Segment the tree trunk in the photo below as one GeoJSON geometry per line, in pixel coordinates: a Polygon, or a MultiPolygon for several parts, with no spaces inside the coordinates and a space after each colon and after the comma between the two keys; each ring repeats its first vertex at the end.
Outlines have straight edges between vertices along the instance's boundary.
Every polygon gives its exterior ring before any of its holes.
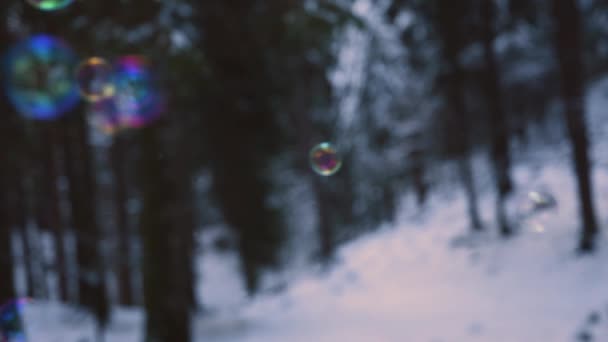
{"type": "Polygon", "coordinates": [[[555,44],[561,76],[561,89],[564,108],[564,113],[573,153],[573,164],[577,178],[579,203],[582,227],[579,248],[581,252],[593,252],[595,240],[598,230],[593,203],[591,169],[588,151],[589,144],[585,118],[583,71],[582,51],[582,30],[580,10],[576,0],[552,0],[553,12],[556,24],[555,44]]]}
{"type": "Polygon", "coordinates": [[[56,127],[55,123],[41,123],[36,131],[39,136],[37,140],[38,150],[37,157],[40,168],[40,175],[37,177],[38,181],[37,209],[38,223],[38,227],[49,229],[53,235],[55,252],[55,259],[54,261],[59,291],[58,296],[61,301],[67,301],[68,297],[68,276],[65,256],[64,233],[60,207],[60,198],[57,186],[58,182],[58,176],[56,148],[57,142],[55,131],[56,127]]]}
{"type": "Polygon", "coordinates": [[[464,83],[463,71],[458,61],[458,57],[462,47],[461,19],[453,10],[456,6],[452,0],[441,0],[439,4],[439,11],[438,24],[442,42],[443,57],[446,65],[445,75],[446,99],[454,117],[453,119],[456,149],[458,167],[458,171],[464,187],[471,227],[475,232],[483,229],[479,215],[477,194],[475,188],[473,172],[470,157],[470,143],[469,120],[465,104],[463,91],[464,83]]]}
{"type": "MultiPolygon", "coordinates": [[[[14,228],[24,222],[23,211],[19,207],[19,194],[21,190],[20,184],[21,178],[20,161],[23,150],[23,139],[16,114],[9,103],[4,91],[0,95],[0,111],[4,117],[3,122],[0,126],[0,190],[0,238],[0,269],[2,275],[0,281],[0,307],[18,296],[15,280],[13,249],[12,245],[14,228]]],[[[0,25],[0,51],[4,51],[11,40],[5,29],[5,25],[0,25]]],[[[21,318],[18,314],[11,329],[23,332],[23,323],[21,318]]],[[[0,340],[7,338],[1,331],[5,328],[0,325],[0,340]]],[[[0,17],[4,17],[4,10],[0,8],[0,17]]]]}
{"type": "Polygon", "coordinates": [[[63,143],[66,166],[66,174],[69,181],[69,195],[71,206],[72,225],[76,235],[76,257],[78,268],[78,303],[91,311],[95,316],[100,327],[105,327],[109,317],[109,309],[106,290],[105,275],[102,263],[103,258],[100,252],[100,243],[103,239],[96,217],[96,205],[95,182],[92,170],[92,161],[88,138],[88,130],[82,108],[78,108],[63,119],[64,127],[64,139],[63,143]]]}
{"type": "Polygon", "coordinates": [[[176,263],[180,261],[178,250],[182,248],[179,229],[172,221],[175,217],[171,211],[176,209],[176,203],[170,200],[173,190],[165,172],[167,167],[159,156],[160,152],[159,133],[159,123],[146,128],[141,131],[141,158],[139,166],[141,183],[140,188],[143,200],[143,206],[139,223],[141,237],[143,241],[143,251],[144,303],[146,315],[145,332],[145,342],[157,342],[190,341],[190,305],[188,296],[183,289],[183,278],[175,268],[176,263]]]}
{"type": "Polygon", "coordinates": [[[114,194],[114,204],[116,219],[116,225],[118,241],[117,257],[118,261],[117,268],[118,296],[118,301],[121,305],[130,306],[135,305],[132,277],[132,248],[131,231],[129,223],[129,218],[127,210],[128,194],[128,183],[126,171],[126,167],[127,159],[125,150],[127,146],[124,136],[118,135],[114,137],[110,152],[111,156],[111,164],[114,182],[113,186],[114,194]]]}
{"type": "Polygon", "coordinates": [[[499,69],[493,44],[495,37],[494,23],[496,17],[495,12],[496,10],[494,0],[481,0],[482,36],[484,54],[484,84],[490,117],[492,133],[491,152],[491,156],[494,172],[495,185],[497,197],[496,202],[496,212],[500,233],[504,236],[508,236],[512,234],[512,229],[506,215],[505,206],[507,198],[512,189],[512,182],[509,174],[510,170],[509,138],[508,125],[502,101],[500,84],[499,69]]]}

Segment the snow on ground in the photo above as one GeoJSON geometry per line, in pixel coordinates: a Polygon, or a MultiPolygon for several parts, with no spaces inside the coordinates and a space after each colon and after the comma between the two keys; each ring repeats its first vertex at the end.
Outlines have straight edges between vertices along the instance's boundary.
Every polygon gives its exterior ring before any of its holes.
{"type": "MultiPolygon", "coordinates": [[[[593,337],[592,341],[608,341],[608,244],[604,235],[600,238],[599,252],[593,257],[579,257],[574,253],[578,230],[577,210],[573,197],[575,186],[564,145],[527,154],[513,173],[521,193],[543,187],[553,193],[558,203],[557,207],[532,219],[543,227],[542,234],[526,220],[515,238],[505,241],[498,239],[492,226],[487,233],[469,236],[463,198],[452,193],[436,193],[424,215],[405,215],[395,227],[385,227],[378,232],[347,245],[339,251],[339,264],[325,275],[309,274],[298,279],[282,294],[260,296],[249,303],[244,303],[242,288],[235,281],[236,259],[202,254],[203,283],[199,287],[203,301],[214,310],[195,318],[193,329],[196,341],[239,342],[339,342],[344,341],[359,342],[465,342],[469,341],[500,342],[576,341],[577,336],[583,331],[593,337]]],[[[26,308],[27,329],[31,341],[58,342],[91,341],[92,328],[85,316],[53,304],[33,303],[26,308]]],[[[594,154],[595,166],[594,175],[597,212],[604,228],[608,227],[608,156],[602,153],[607,150],[608,120],[602,119],[608,80],[591,90],[589,103],[591,127],[595,143],[594,154]]],[[[108,333],[108,342],[141,341],[142,312],[119,310],[108,333]]],[[[484,194],[482,201],[484,220],[492,223],[492,197],[484,194]]]]}

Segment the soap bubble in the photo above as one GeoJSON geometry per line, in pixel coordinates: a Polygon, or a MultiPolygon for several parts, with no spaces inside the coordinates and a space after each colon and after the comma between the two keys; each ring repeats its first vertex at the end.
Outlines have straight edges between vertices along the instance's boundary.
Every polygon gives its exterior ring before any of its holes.
{"type": "Polygon", "coordinates": [[[69,46],[64,41],[48,35],[36,35],[14,46],[5,57],[3,65],[7,96],[18,112],[27,117],[35,119],[46,120],[55,119],[70,110],[77,104],[79,99],[78,92],[73,76],[73,70],[77,60],[75,55],[69,46]]]}
{"type": "Polygon", "coordinates": [[[114,68],[114,75],[113,80],[115,88],[115,95],[113,98],[120,121],[121,125],[132,128],[142,127],[158,119],[163,112],[165,107],[164,99],[160,90],[155,76],[145,58],[138,56],[124,56],[117,61],[114,68]]]}
{"type": "Polygon", "coordinates": [[[52,11],[61,9],[66,7],[71,4],[74,0],[27,0],[27,2],[38,9],[45,11],[52,11]]]}
{"type": "Polygon", "coordinates": [[[22,331],[23,327],[20,321],[20,317],[22,317],[24,309],[27,303],[31,302],[31,299],[27,298],[21,298],[12,300],[0,306],[0,341],[26,341],[25,336],[22,331]]]}
{"type": "Polygon", "coordinates": [[[114,95],[115,89],[113,82],[113,72],[112,68],[104,59],[97,57],[91,57],[82,62],[76,69],[76,80],[80,90],[81,95],[87,100],[91,102],[96,102],[114,95]]]}
{"type": "Polygon", "coordinates": [[[317,145],[311,149],[310,154],[310,162],[312,167],[315,172],[321,175],[326,176],[330,176],[338,172],[342,165],[342,161],[337,151],[331,143],[327,142],[324,142],[317,145]]]}

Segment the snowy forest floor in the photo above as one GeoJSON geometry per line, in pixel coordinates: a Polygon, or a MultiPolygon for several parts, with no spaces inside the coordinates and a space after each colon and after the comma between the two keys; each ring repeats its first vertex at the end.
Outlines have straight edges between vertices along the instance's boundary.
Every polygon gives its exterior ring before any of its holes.
{"type": "MultiPolygon", "coordinates": [[[[600,236],[597,254],[580,258],[575,252],[579,229],[574,180],[569,163],[567,144],[561,143],[516,155],[517,164],[514,173],[518,191],[524,193],[541,187],[551,192],[557,201],[557,207],[522,223],[515,237],[505,241],[499,238],[493,225],[493,194],[482,194],[481,202],[484,221],[488,223],[486,233],[469,235],[464,200],[457,189],[443,189],[434,193],[423,214],[408,216],[406,208],[394,226],[383,228],[340,249],[337,265],[325,275],[309,275],[298,277],[284,293],[263,295],[243,304],[243,293],[236,280],[229,280],[236,266],[235,258],[203,255],[201,263],[205,278],[199,289],[202,301],[229,303],[232,309],[195,317],[193,329],[195,341],[240,342],[344,342],[465,342],[469,341],[514,342],[608,341],[608,245],[605,233],[600,236]],[[581,339],[581,332],[586,332],[592,339],[581,339]]],[[[92,323],[67,308],[51,303],[34,302],[25,309],[27,332],[31,342],[92,342],[92,323]]],[[[608,105],[608,80],[594,86],[588,97],[589,118],[594,148],[594,188],[598,215],[602,228],[608,229],[608,142],[608,119],[602,117],[608,105]]],[[[115,314],[107,336],[107,342],[141,341],[142,311],[119,309],[115,314]]]]}

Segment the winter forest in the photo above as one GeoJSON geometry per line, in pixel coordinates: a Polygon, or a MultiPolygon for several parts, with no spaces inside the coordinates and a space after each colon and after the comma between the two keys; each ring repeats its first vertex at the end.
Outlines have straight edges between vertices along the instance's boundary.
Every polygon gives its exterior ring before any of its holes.
{"type": "Polygon", "coordinates": [[[66,0],[3,0],[0,9],[0,342],[476,342],[608,342],[608,29],[608,1],[600,0],[66,0]]]}

